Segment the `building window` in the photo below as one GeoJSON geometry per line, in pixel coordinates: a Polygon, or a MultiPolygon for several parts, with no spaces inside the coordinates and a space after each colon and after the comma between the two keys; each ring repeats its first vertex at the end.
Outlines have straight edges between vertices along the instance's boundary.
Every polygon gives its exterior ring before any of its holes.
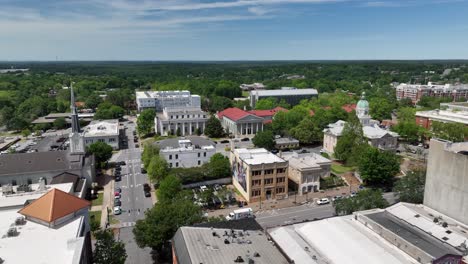
{"type": "Polygon", "coordinates": [[[269,178],[264,180],[264,184],[267,185],[273,184],[273,178],[269,178]]]}
{"type": "Polygon", "coordinates": [[[252,171],[252,175],[254,176],[258,176],[261,175],[261,170],[256,170],[258,171],[252,171]]]}
{"type": "Polygon", "coordinates": [[[172,160],[172,155],[169,155],[169,160],[172,160]]]}
{"type": "Polygon", "coordinates": [[[277,171],[277,173],[284,173],[285,172],[285,168],[278,168],[277,171]]]}
{"type": "Polygon", "coordinates": [[[265,170],[265,175],[273,174],[273,169],[267,169],[269,170],[265,170]]]}
{"type": "Polygon", "coordinates": [[[109,138],[109,142],[115,142],[115,139],[113,138],[109,138]]]}
{"type": "Polygon", "coordinates": [[[277,183],[281,183],[285,182],[285,177],[281,177],[277,178],[277,183]]]}
{"type": "Polygon", "coordinates": [[[179,163],[177,161],[175,166],[178,167],[179,167],[179,163]]]}
{"type": "Polygon", "coordinates": [[[17,185],[17,181],[16,180],[12,180],[11,183],[12,186],[16,186],[17,185]]]}
{"type": "Polygon", "coordinates": [[[176,119],[178,119],[178,115],[176,115],[176,119]]]}
{"type": "Polygon", "coordinates": [[[198,165],[201,165],[201,161],[199,159],[198,161],[198,165]]]}
{"type": "Polygon", "coordinates": [[[103,139],[98,139],[99,142],[105,142],[105,140],[103,139]]]}
{"type": "Polygon", "coordinates": [[[175,159],[178,159],[178,154],[176,154],[175,157],[175,159]]]}
{"type": "Polygon", "coordinates": [[[253,180],[252,182],[252,186],[260,186],[261,184],[261,180],[253,180]]]}
{"type": "Polygon", "coordinates": [[[181,117],[183,120],[184,116],[184,115],[182,115],[181,117]]]}
{"type": "Polygon", "coordinates": [[[253,190],[252,193],[253,198],[254,197],[262,195],[261,194],[261,190],[253,190]]]}
{"type": "Polygon", "coordinates": [[[202,154],[198,153],[198,157],[202,156],[200,155],[202,154]]]}
{"type": "Polygon", "coordinates": [[[204,157],[206,157],[206,152],[202,153],[204,154],[204,157]]]}
{"type": "Polygon", "coordinates": [[[276,190],[276,194],[283,193],[285,192],[285,188],[283,187],[277,187],[276,190]]]}

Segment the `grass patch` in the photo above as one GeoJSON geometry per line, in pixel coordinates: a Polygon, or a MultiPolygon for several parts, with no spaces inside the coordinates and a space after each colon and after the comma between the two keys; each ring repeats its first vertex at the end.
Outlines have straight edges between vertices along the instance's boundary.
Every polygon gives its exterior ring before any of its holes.
{"type": "Polygon", "coordinates": [[[116,224],[118,224],[120,221],[112,215],[110,215],[110,223],[111,225],[116,224]]]}
{"type": "Polygon", "coordinates": [[[354,171],[355,169],[355,167],[349,167],[342,165],[336,164],[332,164],[331,169],[334,173],[339,174],[341,174],[347,172],[354,171]]]}
{"type": "Polygon", "coordinates": [[[249,97],[250,95],[251,94],[247,91],[242,91],[242,97],[249,97]]]}
{"type": "Polygon", "coordinates": [[[343,186],[347,185],[346,184],[342,178],[334,175],[332,175],[330,176],[325,178],[321,178],[320,181],[320,189],[328,189],[343,186]]]}
{"type": "Polygon", "coordinates": [[[98,230],[100,226],[101,220],[102,211],[100,210],[98,211],[91,211],[89,212],[90,222],[91,230],[94,231],[98,230]]]}
{"type": "Polygon", "coordinates": [[[103,193],[98,193],[98,195],[96,199],[92,200],[92,206],[98,206],[103,204],[103,193]]]}

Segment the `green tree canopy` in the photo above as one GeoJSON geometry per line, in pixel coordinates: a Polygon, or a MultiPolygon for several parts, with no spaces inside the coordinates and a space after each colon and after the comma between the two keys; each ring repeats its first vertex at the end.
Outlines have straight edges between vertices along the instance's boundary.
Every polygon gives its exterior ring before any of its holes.
{"type": "Polygon", "coordinates": [[[274,137],[273,132],[270,130],[264,130],[266,131],[257,132],[257,133],[252,140],[252,141],[255,146],[260,148],[264,148],[268,150],[272,150],[275,146],[274,137]]]}
{"type": "Polygon", "coordinates": [[[151,159],[151,160],[148,167],[146,167],[147,172],[150,180],[154,183],[160,182],[163,179],[168,175],[169,169],[168,163],[166,161],[162,156],[158,155],[154,155],[151,159]]]}
{"type": "Polygon", "coordinates": [[[96,239],[95,248],[93,254],[93,263],[100,264],[124,264],[127,258],[127,256],[124,243],[121,241],[116,241],[114,234],[111,230],[99,230],[94,233],[96,239]]]}
{"type": "Polygon", "coordinates": [[[148,168],[150,163],[153,156],[158,156],[160,151],[159,147],[153,144],[146,144],[143,150],[141,159],[145,168],[148,168]]]}
{"type": "Polygon", "coordinates": [[[275,108],[278,104],[276,99],[272,97],[268,97],[270,98],[262,99],[258,100],[255,105],[255,109],[258,110],[267,110],[275,108]]]}
{"type": "Polygon", "coordinates": [[[146,212],[144,220],[138,220],[133,230],[135,237],[135,239],[139,247],[150,247],[156,250],[160,250],[166,246],[168,242],[172,238],[179,227],[184,226],[189,226],[202,221],[202,214],[201,209],[190,200],[181,198],[170,201],[172,202],[157,202],[154,207],[146,212]]]}
{"type": "Polygon", "coordinates": [[[468,128],[466,125],[459,123],[447,123],[435,121],[433,121],[431,125],[432,131],[435,137],[447,140],[454,142],[461,142],[465,141],[466,138],[468,138],[468,128]]]}
{"type": "Polygon", "coordinates": [[[318,131],[318,128],[314,123],[311,117],[307,117],[300,121],[298,125],[290,130],[290,135],[297,139],[298,140],[302,143],[309,144],[314,142],[318,140],[321,134],[321,131],[318,131]]]}
{"type": "Polygon", "coordinates": [[[93,93],[94,94],[92,94],[86,98],[85,103],[86,107],[89,108],[94,109],[98,107],[102,102],[102,98],[98,95],[93,93]]]}
{"type": "Polygon", "coordinates": [[[213,115],[207,120],[206,124],[204,134],[209,137],[214,138],[218,138],[224,136],[225,133],[220,121],[213,115]]]}
{"type": "Polygon", "coordinates": [[[111,119],[117,119],[122,118],[125,112],[125,111],[122,107],[115,105],[111,104],[111,103],[106,101],[100,104],[99,105],[96,112],[94,116],[94,119],[98,120],[111,119]]]}
{"type": "Polygon", "coordinates": [[[204,166],[206,173],[209,178],[218,178],[229,177],[231,174],[231,170],[229,160],[228,158],[219,153],[215,153],[210,159],[209,163],[205,164],[204,166]]]}
{"type": "Polygon", "coordinates": [[[391,119],[391,114],[394,108],[395,108],[393,104],[391,104],[388,100],[384,98],[376,97],[377,98],[372,98],[369,103],[370,110],[370,114],[373,118],[381,121],[385,119],[391,119]]]}
{"type": "Polygon", "coordinates": [[[93,154],[94,154],[96,162],[98,166],[103,167],[104,163],[108,161],[112,156],[112,152],[113,150],[111,146],[106,143],[98,141],[98,142],[93,143],[87,147],[87,152],[93,154]]]}
{"type": "Polygon", "coordinates": [[[182,191],[182,187],[181,180],[177,177],[173,175],[169,175],[162,180],[161,181],[159,187],[156,194],[157,194],[158,202],[169,202],[173,200],[173,199],[177,197],[178,193],[182,191]]]}
{"type": "Polygon", "coordinates": [[[334,202],[335,211],[337,215],[347,215],[357,211],[368,210],[376,208],[384,208],[388,206],[388,202],[384,199],[380,190],[367,189],[359,191],[354,197],[350,197],[338,200],[334,202]]]}
{"type": "Polygon", "coordinates": [[[398,195],[400,202],[405,202],[419,204],[423,203],[424,197],[424,192],[426,176],[426,170],[416,170],[414,171],[409,171],[406,176],[401,178],[395,185],[393,190],[398,195]]]}
{"type": "Polygon", "coordinates": [[[151,134],[154,128],[154,119],[156,115],[156,114],[155,110],[151,109],[146,109],[142,111],[138,117],[137,122],[137,129],[139,134],[143,136],[145,136],[151,134]]]}
{"type": "Polygon", "coordinates": [[[343,129],[342,136],[338,140],[334,150],[334,157],[340,160],[344,161],[349,165],[355,165],[360,157],[360,152],[364,151],[369,146],[364,136],[361,124],[357,118],[354,115],[345,125],[343,129]]]}
{"type": "Polygon", "coordinates": [[[67,127],[67,123],[64,117],[60,117],[55,120],[54,119],[53,126],[57,129],[63,129],[67,127]]]}
{"type": "Polygon", "coordinates": [[[386,151],[381,151],[378,149],[372,147],[368,147],[364,152],[360,153],[361,157],[358,162],[358,168],[362,179],[366,184],[379,186],[388,184],[392,181],[394,176],[400,171],[400,164],[399,157],[393,153],[386,151]]]}

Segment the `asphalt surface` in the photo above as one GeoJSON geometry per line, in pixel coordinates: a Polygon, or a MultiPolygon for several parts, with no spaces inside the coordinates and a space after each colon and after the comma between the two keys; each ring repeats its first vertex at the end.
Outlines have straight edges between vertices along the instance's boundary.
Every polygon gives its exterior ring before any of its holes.
{"type": "Polygon", "coordinates": [[[151,263],[153,262],[151,257],[149,248],[141,249],[136,244],[132,230],[137,220],[144,218],[144,212],[153,206],[151,198],[144,196],[143,188],[143,184],[148,182],[147,175],[141,173],[141,150],[135,147],[132,134],[135,129],[135,125],[126,123],[127,128],[125,131],[128,143],[128,148],[122,150],[113,157],[112,161],[125,161],[126,165],[121,167],[122,180],[119,182],[115,182],[115,187],[120,187],[122,190],[121,196],[122,210],[122,214],[115,216],[120,222],[120,239],[125,243],[126,251],[128,256],[126,262],[128,264],[151,263]]]}
{"type": "MultiPolygon", "coordinates": [[[[334,208],[331,204],[321,205],[317,205],[314,201],[306,204],[298,206],[257,212],[256,217],[257,222],[265,229],[279,226],[284,225],[288,225],[302,222],[307,221],[317,220],[334,216],[335,212],[334,208]]],[[[397,201],[393,193],[384,193],[383,196],[391,205],[397,202],[397,201]]]]}

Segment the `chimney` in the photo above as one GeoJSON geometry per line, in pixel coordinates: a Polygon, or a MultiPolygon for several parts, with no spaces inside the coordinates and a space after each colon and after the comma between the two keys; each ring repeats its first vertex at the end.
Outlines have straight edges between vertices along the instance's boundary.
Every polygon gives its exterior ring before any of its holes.
{"type": "Polygon", "coordinates": [[[39,180],[39,184],[38,191],[45,191],[46,189],[46,182],[44,178],[42,176],[39,180]]]}

